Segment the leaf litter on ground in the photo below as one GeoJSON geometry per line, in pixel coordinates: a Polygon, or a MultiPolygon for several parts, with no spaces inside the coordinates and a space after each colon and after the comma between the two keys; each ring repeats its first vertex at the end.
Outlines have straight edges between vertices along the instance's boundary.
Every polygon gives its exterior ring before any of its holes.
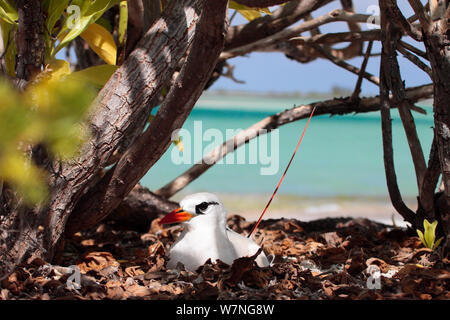
{"type": "MultiPolygon", "coordinates": [[[[257,243],[263,242],[263,250],[274,257],[271,267],[259,268],[254,261],[257,255],[237,259],[231,266],[219,261],[208,261],[194,272],[186,271],[181,263],[173,270],[166,268],[167,252],[182,230],[181,225],[162,229],[155,219],[147,233],[143,234],[130,230],[116,230],[113,224],[105,223],[92,230],[77,234],[66,240],[64,253],[57,264],[70,267],[55,266],[40,260],[19,267],[1,282],[0,300],[15,299],[49,300],[54,299],[283,299],[450,299],[450,260],[439,252],[424,248],[419,238],[403,229],[390,227],[365,219],[331,218],[303,223],[293,219],[271,219],[262,222],[255,238],[257,243]],[[81,286],[68,286],[68,280],[73,273],[73,265],[81,271],[81,286]],[[379,289],[369,289],[368,283],[374,275],[370,272],[370,268],[376,268],[379,281],[379,289]]],[[[237,215],[228,218],[229,226],[237,232],[248,233],[253,225],[237,215]]]]}

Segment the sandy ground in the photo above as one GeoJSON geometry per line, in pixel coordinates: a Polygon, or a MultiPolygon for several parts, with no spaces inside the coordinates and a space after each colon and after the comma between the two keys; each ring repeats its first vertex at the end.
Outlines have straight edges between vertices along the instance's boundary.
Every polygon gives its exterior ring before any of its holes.
{"type": "MultiPolygon", "coordinates": [[[[273,201],[264,218],[294,218],[304,222],[325,218],[345,217],[362,218],[367,218],[388,225],[407,226],[400,215],[396,213],[389,199],[373,198],[320,198],[316,199],[285,196],[280,196],[273,201]]],[[[226,195],[219,195],[227,209],[229,215],[236,214],[243,216],[249,221],[254,221],[258,219],[268,200],[258,195],[245,195],[247,196],[226,195]]],[[[416,205],[413,199],[408,199],[407,204],[413,211],[416,205]]]]}

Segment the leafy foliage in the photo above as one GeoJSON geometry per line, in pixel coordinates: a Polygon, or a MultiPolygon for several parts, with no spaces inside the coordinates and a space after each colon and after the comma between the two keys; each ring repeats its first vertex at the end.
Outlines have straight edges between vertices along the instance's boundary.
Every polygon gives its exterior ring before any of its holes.
{"type": "Polygon", "coordinates": [[[44,172],[33,164],[27,155],[32,147],[38,144],[44,144],[53,156],[67,159],[75,155],[77,151],[87,136],[86,130],[82,124],[86,111],[94,96],[92,90],[87,89],[85,85],[74,81],[62,81],[48,76],[33,84],[22,94],[17,93],[7,82],[0,82],[0,91],[3,101],[0,107],[0,178],[15,187],[27,203],[33,203],[44,201],[47,193],[44,182],[45,176],[44,172]]]}
{"type": "Polygon", "coordinates": [[[443,237],[439,238],[436,242],[436,228],[438,223],[439,222],[435,221],[431,224],[426,218],[423,223],[424,227],[424,232],[418,229],[416,230],[419,237],[425,247],[432,250],[435,250],[439,245],[443,239],[443,237]]]}
{"type": "Polygon", "coordinates": [[[10,24],[16,24],[16,22],[18,18],[18,14],[15,8],[14,3],[12,0],[2,0],[4,1],[0,1],[0,18],[10,24]]]}
{"type": "Polygon", "coordinates": [[[73,10],[71,15],[65,15],[63,21],[63,27],[58,33],[57,38],[60,42],[52,52],[53,57],[71,41],[83,33],[89,26],[97,21],[103,14],[107,10],[120,2],[116,0],[74,0],[70,3],[72,8],[79,8],[79,11],[73,10]]]}
{"type": "MultiPolygon", "coordinates": [[[[23,200],[29,204],[45,201],[48,192],[45,181],[46,177],[45,171],[36,166],[30,158],[30,151],[37,145],[44,145],[51,157],[67,160],[75,156],[89,135],[83,123],[88,108],[95,97],[95,91],[101,88],[116,70],[117,48],[110,31],[95,22],[112,6],[119,4],[119,0],[43,0],[43,7],[46,12],[46,47],[45,68],[26,88],[23,93],[18,93],[5,81],[0,82],[0,94],[3,100],[0,106],[0,183],[6,182],[22,195],[23,200]],[[58,52],[78,36],[82,37],[89,45],[107,64],[71,73],[70,65],[67,61],[54,58],[58,52]]],[[[17,30],[18,16],[14,1],[0,1],[0,23],[5,50],[4,54],[6,69],[9,76],[14,79],[17,51],[14,39],[17,30]]]]}
{"type": "Polygon", "coordinates": [[[80,35],[98,55],[107,63],[111,65],[115,65],[117,57],[117,47],[112,36],[104,27],[98,24],[94,23],[89,25],[85,31],[80,35]]]}

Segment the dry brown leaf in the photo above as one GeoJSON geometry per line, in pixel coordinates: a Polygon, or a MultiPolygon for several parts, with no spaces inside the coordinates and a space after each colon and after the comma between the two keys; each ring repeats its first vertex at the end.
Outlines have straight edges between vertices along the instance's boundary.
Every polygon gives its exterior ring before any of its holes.
{"type": "Polygon", "coordinates": [[[152,290],[146,287],[135,284],[134,285],[128,286],[125,291],[125,294],[128,298],[129,296],[138,297],[144,297],[150,295],[152,292],[152,290]]]}
{"type": "Polygon", "coordinates": [[[145,273],[141,268],[140,266],[133,266],[125,268],[125,272],[128,276],[133,277],[141,275],[144,275],[145,273]]]}
{"type": "Polygon", "coordinates": [[[83,256],[82,261],[77,264],[77,265],[82,273],[86,273],[91,270],[99,271],[107,267],[114,266],[118,267],[120,265],[110,252],[90,252],[83,256]]]}

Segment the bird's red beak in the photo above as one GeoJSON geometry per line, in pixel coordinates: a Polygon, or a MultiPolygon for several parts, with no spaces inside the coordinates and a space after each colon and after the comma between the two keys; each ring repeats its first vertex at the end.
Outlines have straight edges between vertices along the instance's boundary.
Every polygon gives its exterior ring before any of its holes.
{"type": "Polygon", "coordinates": [[[187,221],[191,219],[194,215],[189,213],[185,211],[184,212],[182,208],[179,208],[175,210],[166,215],[164,218],[159,221],[159,224],[163,225],[164,224],[169,224],[174,223],[187,221]]]}

